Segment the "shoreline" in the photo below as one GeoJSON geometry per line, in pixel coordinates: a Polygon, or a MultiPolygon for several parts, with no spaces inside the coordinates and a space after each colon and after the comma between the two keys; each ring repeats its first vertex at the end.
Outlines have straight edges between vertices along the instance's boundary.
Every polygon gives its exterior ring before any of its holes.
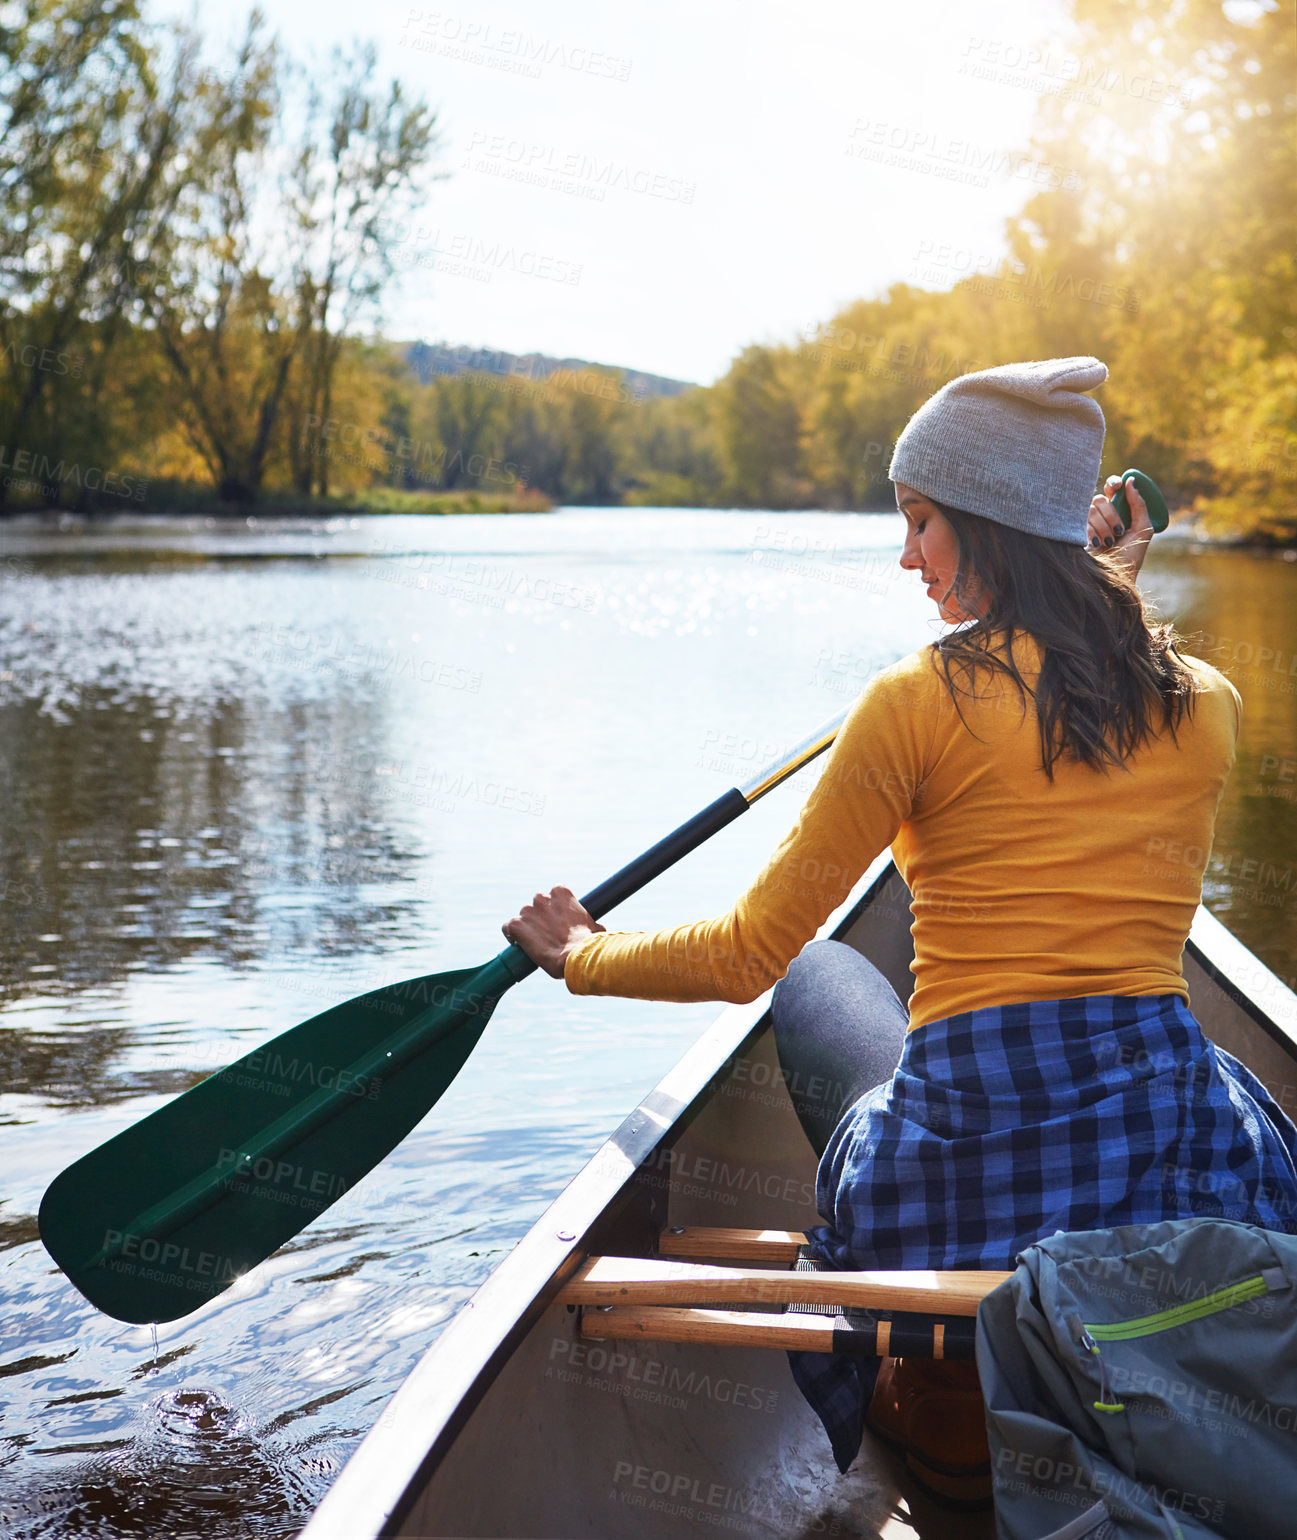
{"type": "Polygon", "coordinates": [[[90,525],[129,517],[204,517],[221,524],[243,524],[250,519],[268,523],[281,519],[325,519],[350,516],[454,515],[468,513],[549,513],[556,506],[545,494],[525,489],[508,493],[491,493],[475,490],[419,493],[383,488],[364,494],[346,494],[322,498],[273,493],[249,502],[232,503],[204,493],[176,487],[144,500],[130,499],[113,506],[102,504],[89,511],[33,505],[0,507],[0,527],[24,519],[53,523],[73,521],[90,525]]]}
{"type": "MultiPolygon", "coordinates": [[[[154,505],[132,503],[122,507],[99,507],[89,512],[47,507],[12,507],[0,509],[0,530],[38,527],[75,533],[138,519],[201,519],[212,529],[255,528],[302,520],[325,523],[350,517],[430,516],[449,517],[466,514],[547,514],[577,509],[619,512],[770,514],[796,518],[800,515],[862,517],[896,516],[893,508],[837,509],[824,508],[740,507],[734,505],[603,503],[553,503],[545,494],[532,491],[503,495],[471,491],[421,494],[379,488],[376,494],[307,499],[273,494],[262,501],[234,504],[182,491],[154,505]]],[[[1244,535],[1211,534],[1195,527],[1192,515],[1179,513],[1159,538],[1175,545],[1189,545],[1202,549],[1263,552],[1297,562],[1297,536],[1290,542],[1244,535]]]]}

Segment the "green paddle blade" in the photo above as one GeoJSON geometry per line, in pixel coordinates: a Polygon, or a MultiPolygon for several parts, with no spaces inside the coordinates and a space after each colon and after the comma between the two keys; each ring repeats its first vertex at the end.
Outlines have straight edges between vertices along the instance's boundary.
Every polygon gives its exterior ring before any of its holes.
{"type": "Polygon", "coordinates": [[[394,984],[332,1008],[290,1030],[221,1070],[68,1167],[47,1189],[39,1211],[40,1236],[54,1260],[93,1305],[117,1319],[134,1323],[167,1322],[189,1314],[230,1286],[330,1206],[391,1151],[432,1108],[470,1055],[503,992],[535,966],[512,945],[486,965],[394,984]]]}

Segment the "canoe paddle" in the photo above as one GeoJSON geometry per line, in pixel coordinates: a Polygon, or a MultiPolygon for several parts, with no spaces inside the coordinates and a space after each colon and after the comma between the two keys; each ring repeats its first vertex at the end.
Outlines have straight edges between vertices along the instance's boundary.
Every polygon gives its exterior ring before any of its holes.
{"type": "MultiPolygon", "coordinates": [[[[51,1183],[38,1210],[41,1239],[60,1268],[93,1306],[122,1321],[144,1324],[174,1321],[213,1299],[308,1225],[390,1153],[438,1101],[468,1059],[501,996],[538,966],[512,942],[490,961],[476,968],[434,974],[383,987],[334,1007],[291,1029],[206,1079],[72,1164],[51,1183]]],[[[730,790],[580,900],[596,920],[686,856],[834,742],[845,711],[743,786],[730,790]]]]}

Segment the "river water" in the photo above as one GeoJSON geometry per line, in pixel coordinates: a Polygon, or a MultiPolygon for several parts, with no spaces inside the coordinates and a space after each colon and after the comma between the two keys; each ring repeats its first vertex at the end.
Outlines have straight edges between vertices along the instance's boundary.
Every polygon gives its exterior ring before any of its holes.
{"type": "MultiPolygon", "coordinates": [[[[67,1163],[267,1037],[377,983],[483,961],[502,945],[498,927],[540,886],[587,888],[848,704],[873,671],[938,634],[916,576],[899,574],[897,516],[565,509],[549,516],[341,519],[326,524],[214,525],[204,519],[8,525],[0,533],[0,999],[0,1137],[4,1175],[0,1222],[0,1530],[18,1536],[276,1537],[298,1529],[415,1359],[555,1194],[721,1007],[575,998],[540,974],[510,993],[452,1089],[392,1156],[275,1257],[199,1313],[151,1334],[100,1316],[61,1278],[37,1240],[35,1215],[43,1189],[67,1163]]],[[[1233,676],[1246,702],[1243,736],[1204,889],[1209,906],[1281,976],[1297,976],[1292,887],[1297,850],[1297,566],[1279,557],[1205,549],[1168,535],[1149,556],[1144,589],[1233,676]]],[[[792,822],[814,771],[807,771],[621,909],[609,922],[627,929],[675,924],[727,909],[792,822]]]]}

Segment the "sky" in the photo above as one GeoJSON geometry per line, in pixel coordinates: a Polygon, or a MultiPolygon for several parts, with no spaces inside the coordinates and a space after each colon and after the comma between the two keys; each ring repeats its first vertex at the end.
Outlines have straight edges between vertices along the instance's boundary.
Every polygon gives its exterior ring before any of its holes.
{"type": "MultiPolygon", "coordinates": [[[[333,46],[374,41],[383,79],[394,75],[436,109],[441,133],[437,180],[400,244],[401,277],[385,302],[381,331],[390,338],[575,357],[710,384],[745,345],[796,340],[848,303],[904,281],[945,289],[970,272],[993,270],[1005,249],[1004,222],[1037,186],[1057,184],[1068,170],[1023,158],[1040,93],[1069,86],[1061,0],[818,0],[801,8],[758,0],[628,0],[615,8],[585,0],[453,0],[453,8],[347,0],[259,0],[269,27],[288,51],[322,74],[333,46]]],[[[215,48],[242,29],[249,7],[241,0],[201,10],[198,24],[215,48]]],[[[153,17],[193,19],[191,0],[151,0],[153,17]]]]}

